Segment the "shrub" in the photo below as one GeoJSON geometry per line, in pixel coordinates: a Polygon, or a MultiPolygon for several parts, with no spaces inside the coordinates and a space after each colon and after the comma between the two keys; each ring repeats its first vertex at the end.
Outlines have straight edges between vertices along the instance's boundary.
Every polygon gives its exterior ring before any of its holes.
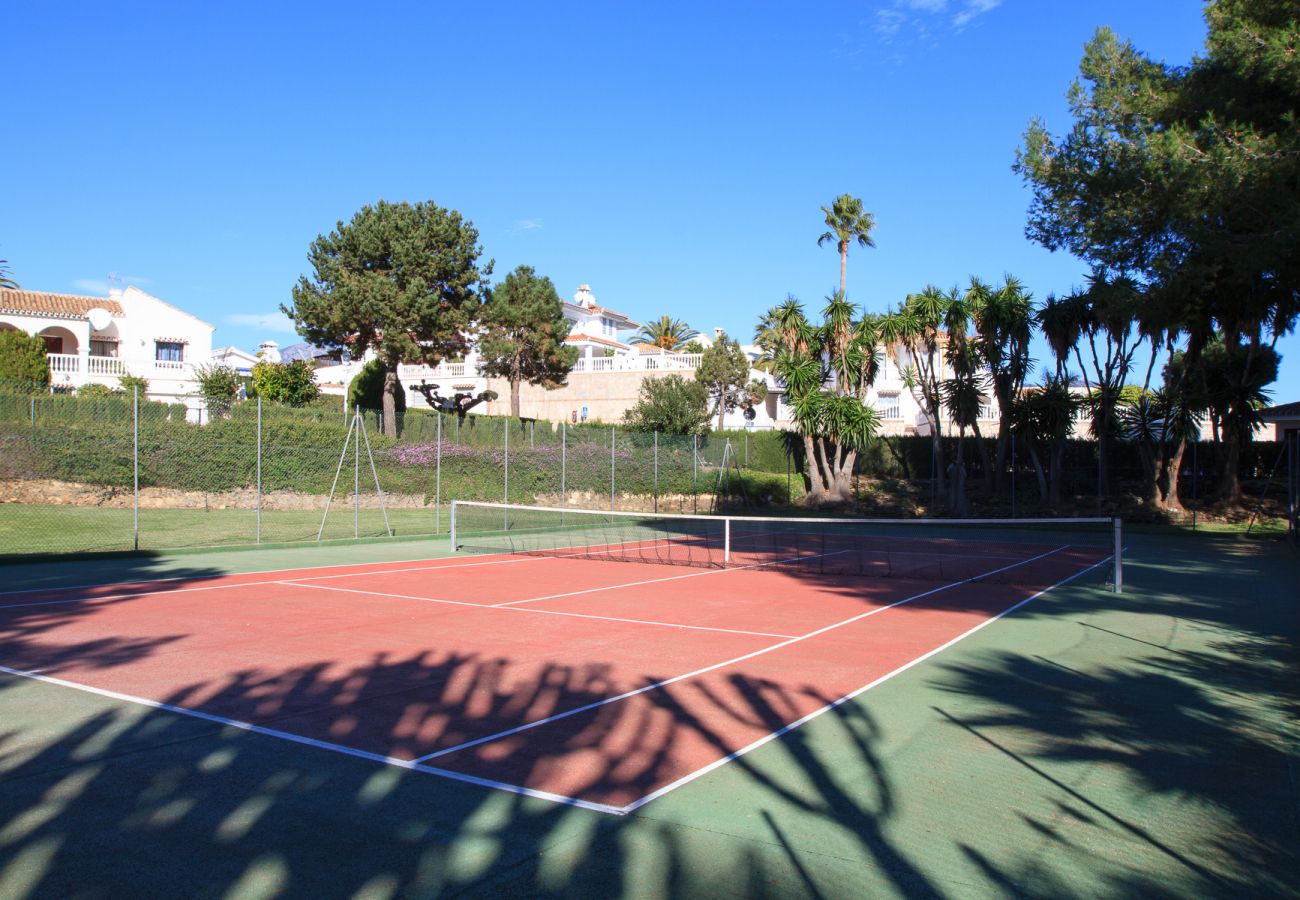
{"type": "Polygon", "coordinates": [[[637,402],[625,415],[625,424],[638,431],[671,434],[703,434],[709,430],[710,411],[708,390],[702,383],[675,374],[662,378],[648,378],[642,381],[637,402]]]}
{"type": "Polygon", "coordinates": [[[275,363],[263,360],[255,364],[252,369],[252,385],[256,396],[260,396],[263,400],[299,406],[312,402],[319,396],[320,390],[314,376],[314,370],[306,360],[297,360],[287,363],[275,363]]]}
{"type": "Polygon", "coordinates": [[[199,384],[199,395],[203,398],[205,405],[210,413],[216,415],[227,413],[239,395],[241,380],[237,372],[229,367],[216,362],[196,367],[195,374],[199,384]]]}
{"type": "Polygon", "coordinates": [[[0,380],[16,385],[23,384],[29,385],[33,391],[42,391],[49,381],[49,369],[44,341],[41,337],[18,330],[0,331],[0,380]]]}
{"type": "Polygon", "coordinates": [[[134,395],[137,389],[142,400],[149,390],[149,381],[145,378],[128,374],[120,377],[119,382],[122,390],[129,395],[134,395]]]}
{"type": "MultiPolygon", "coordinates": [[[[382,361],[377,358],[364,364],[349,386],[348,397],[351,406],[369,410],[379,410],[383,408],[383,392],[386,373],[382,361]]],[[[405,390],[398,390],[395,398],[396,412],[401,413],[406,409],[405,390]]]]}

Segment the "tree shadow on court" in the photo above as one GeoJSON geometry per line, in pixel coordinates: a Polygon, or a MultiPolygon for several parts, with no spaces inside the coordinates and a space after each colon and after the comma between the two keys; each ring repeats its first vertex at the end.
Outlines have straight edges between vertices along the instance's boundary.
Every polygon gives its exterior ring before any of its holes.
{"type": "MultiPolygon", "coordinates": [[[[903,841],[895,828],[915,782],[900,780],[883,747],[888,736],[867,702],[844,702],[810,727],[787,732],[765,752],[738,756],[717,774],[681,789],[672,808],[691,824],[676,824],[653,803],[622,818],[401,769],[158,709],[119,703],[24,679],[0,679],[0,896],[610,896],[846,896],[870,887],[911,896],[961,895],[972,887],[937,876],[923,843],[903,841]]],[[[1044,868],[1035,851],[1076,845],[1085,859],[1088,828],[1118,835],[1154,864],[1100,877],[1105,892],[1119,895],[1264,894],[1296,889],[1285,823],[1267,821],[1268,805],[1251,800],[1262,779],[1222,783],[1215,762],[1226,757],[1272,767],[1280,758],[1251,715],[1231,698],[1271,691],[1286,660],[1281,625],[1259,625],[1236,645],[1192,653],[1143,653],[1137,662],[1072,671],[1056,660],[1007,653],[960,665],[937,661],[926,671],[953,700],[928,712],[972,753],[993,754],[1054,802],[1054,816],[1026,811],[1020,822],[1040,843],[996,858],[972,843],[958,849],[987,892],[1034,896],[1078,894],[1080,885],[1044,868]],[[1240,833],[1205,836],[1206,856],[1195,856],[1089,780],[1061,776],[1069,765],[1121,773],[1155,797],[1184,797],[1221,809],[1240,833]]],[[[417,752],[436,738],[456,742],[601,700],[631,686],[615,682],[616,662],[567,665],[553,660],[521,676],[508,656],[457,651],[454,636],[431,633],[420,652],[380,655],[345,666],[327,656],[291,665],[252,662],[220,679],[199,677],[153,700],[380,753],[417,752]]],[[[686,741],[705,742],[721,755],[737,750],[725,736],[729,722],[767,733],[785,726],[796,711],[835,701],[797,675],[775,682],[737,674],[714,684],[684,681],[650,693],[650,706],[605,705],[540,757],[508,744],[522,780],[530,780],[563,754],[584,747],[582,778],[639,796],[686,741]]],[[[1027,615],[1073,616],[1130,602],[1097,590],[1064,596],[1054,610],[1027,607],[1027,615]]],[[[105,649],[95,659],[109,673],[143,660],[165,664],[170,644],[105,649]]],[[[1209,596],[1186,595],[1180,611],[1210,624],[1228,618],[1209,596]]]]}
{"type": "MultiPolygon", "coordinates": [[[[316,896],[605,895],[642,892],[670,896],[817,896],[825,877],[775,809],[792,806],[843,831],[898,888],[920,896],[939,894],[885,837],[881,826],[891,813],[893,788],[872,748],[874,725],[864,711],[836,711],[852,734],[864,782],[831,771],[799,732],[788,745],[812,793],[799,793],[744,764],[761,790],[756,797],[766,821],[759,841],[677,827],[652,817],[614,817],[352,758],[169,712],[108,702],[43,684],[0,676],[0,708],[19,712],[0,728],[0,896],[268,896],[279,893],[316,896]]],[[[549,664],[524,683],[503,680],[503,660],[429,651],[405,659],[379,658],[341,674],[330,660],[282,671],[249,668],[218,684],[205,680],[156,699],[169,705],[256,719],[267,727],[290,729],[303,710],[329,708],[331,725],[346,733],[348,717],[378,697],[425,686],[426,695],[367,722],[367,731],[400,742],[413,717],[455,724],[487,719],[494,729],[603,699],[614,689],[603,667],[549,664]]],[[[696,719],[666,690],[650,713],[672,712],[671,728],[650,729],[646,711],[612,703],[582,729],[580,741],[599,747],[610,734],[637,730],[643,737],[622,752],[587,755],[583,773],[588,780],[642,792],[647,772],[657,767],[687,731],[713,735],[710,722],[696,719]]],[[[780,727],[793,701],[780,684],[733,681],[741,702],[718,700],[716,712],[768,728],[780,727]]],[[[724,802],[719,819],[727,821],[735,809],[724,802]]]]}
{"type": "MultiPolygon", "coordinates": [[[[992,882],[1022,896],[1058,897],[1072,892],[1058,874],[1040,864],[1044,849],[1064,850],[1086,865],[1098,835],[1110,834],[1130,846],[1132,875],[1108,885],[1108,894],[1154,896],[1294,896],[1300,893],[1300,826],[1294,813],[1296,752],[1286,724],[1297,716],[1297,620],[1287,583],[1296,584],[1294,561],[1277,556],[1278,567],[1229,575],[1206,554],[1207,545],[1169,543],[1154,570],[1134,573],[1156,589],[1131,595],[1079,592],[1026,612],[1030,616],[1054,616],[1077,624],[1079,646],[1092,649],[1059,658],[1003,652],[982,656],[976,665],[939,662],[930,682],[955,699],[935,707],[955,742],[964,742],[972,753],[992,753],[1057,799],[1051,815],[1023,815],[1025,824],[1041,837],[1016,860],[995,862],[970,845],[964,848],[969,859],[992,882]],[[1174,874],[1163,880],[1140,872],[1145,868],[1174,874]]],[[[1228,558],[1260,560],[1260,548],[1225,542],[1228,558]]]]}

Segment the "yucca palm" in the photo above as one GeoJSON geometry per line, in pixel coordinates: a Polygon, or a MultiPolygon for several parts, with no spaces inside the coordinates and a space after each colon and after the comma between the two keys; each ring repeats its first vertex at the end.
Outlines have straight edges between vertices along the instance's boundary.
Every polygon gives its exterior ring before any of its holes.
{"type": "Polygon", "coordinates": [[[666,351],[671,351],[697,336],[699,332],[691,328],[683,321],[665,315],[643,326],[633,340],[633,344],[652,344],[666,351]]]}
{"type": "Polygon", "coordinates": [[[1020,281],[1007,274],[1001,286],[995,288],[972,277],[966,297],[973,319],[981,356],[989,370],[992,393],[998,404],[1000,416],[995,455],[996,461],[991,473],[990,489],[1001,492],[1010,441],[1012,419],[1010,413],[1012,404],[1023,388],[1032,370],[1030,347],[1033,328],[1033,311],[1032,296],[1020,281]]]}
{"type": "Polygon", "coordinates": [[[808,322],[800,304],[793,298],[763,314],[755,337],[784,387],[797,427],[804,441],[809,505],[846,502],[852,499],[852,476],[858,452],[873,439],[879,424],[875,411],[862,402],[875,374],[876,332],[865,319],[855,324],[855,310],[838,292],[829,298],[822,326],[814,327],[808,322]]]}
{"type": "Polygon", "coordinates": [[[864,211],[862,200],[847,194],[835,198],[830,207],[822,207],[828,230],[817,239],[818,247],[827,242],[834,243],[840,255],[840,294],[846,294],[846,278],[847,258],[850,245],[855,242],[862,247],[875,247],[872,232],[875,227],[874,215],[864,211]]]}

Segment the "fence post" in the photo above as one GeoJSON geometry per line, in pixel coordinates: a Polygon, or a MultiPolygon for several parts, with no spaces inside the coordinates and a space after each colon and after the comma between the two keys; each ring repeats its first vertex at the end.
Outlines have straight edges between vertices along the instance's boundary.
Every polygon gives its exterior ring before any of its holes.
{"type": "Polygon", "coordinates": [[[133,448],[133,549],[139,551],[139,385],[134,387],[133,448]]]}
{"type": "Polygon", "coordinates": [[[1011,463],[1010,475],[1011,497],[1011,515],[1014,519],[1016,515],[1017,498],[1016,489],[1016,436],[1014,432],[1011,432],[1010,437],[1011,463]]]}
{"type": "Polygon", "coordinates": [[[1115,594],[1123,594],[1123,552],[1122,519],[1116,516],[1113,520],[1113,539],[1114,543],[1113,556],[1114,573],[1113,578],[1115,594]]]}
{"type": "Polygon", "coordinates": [[[257,402],[256,458],[256,543],[261,544],[262,512],[261,504],[262,492],[262,398],[259,394],[257,402]]]}
{"type": "Polygon", "coordinates": [[[698,435],[693,435],[692,472],[692,488],[693,514],[698,514],[698,435]]]}
{"type": "Polygon", "coordinates": [[[653,487],[653,508],[654,512],[658,513],[658,471],[659,467],[658,444],[658,432],[654,432],[654,464],[653,487]]]}
{"type": "Polygon", "coordinates": [[[440,495],[441,473],[441,452],[443,415],[439,411],[437,421],[437,434],[435,480],[435,533],[440,532],[440,495]]]}
{"type": "Polygon", "coordinates": [[[36,401],[34,395],[30,400],[30,420],[32,425],[34,426],[36,422],[36,401]]]}

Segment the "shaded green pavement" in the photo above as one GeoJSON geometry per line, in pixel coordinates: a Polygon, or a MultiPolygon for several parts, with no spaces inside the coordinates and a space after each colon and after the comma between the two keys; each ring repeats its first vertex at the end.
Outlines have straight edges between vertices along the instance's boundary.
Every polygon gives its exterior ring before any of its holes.
{"type": "MultiPolygon", "coordinates": [[[[1082,582],[1053,592],[850,703],[621,819],[488,791],[24,679],[0,676],[0,897],[54,896],[812,896],[1281,896],[1300,892],[1295,742],[1299,562],[1284,544],[1198,537],[1134,536],[1123,597],[1082,582]]],[[[529,708],[537,693],[564,685],[557,701],[569,706],[600,695],[600,659],[580,668],[557,662],[528,696],[501,693],[495,660],[448,654],[432,634],[429,653],[413,659],[377,659],[346,686],[323,680],[323,665],[271,676],[251,669],[223,693],[329,698],[363,680],[458,678],[498,711],[529,708]]],[[[424,557],[427,546],[394,544],[107,560],[94,564],[5,567],[5,588],[424,557]]],[[[716,716],[780,723],[787,698],[781,685],[738,681],[743,709],[716,698],[716,716]]],[[[76,609],[54,606],[0,632],[0,663],[17,642],[39,646],[41,628],[76,609]]],[[[108,667],[152,651],[125,636],[78,649],[78,656],[108,667]]],[[[686,721],[673,701],[694,688],[687,681],[662,692],[680,727],[710,731],[710,722],[686,721]]],[[[647,756],[663,752],[670,737],[636,749],[647,756]]],[[[595,727],[612,727],[618,704],[595,727]]],[[[167,700],[184,705],[188,690],[167,700]]]]}

